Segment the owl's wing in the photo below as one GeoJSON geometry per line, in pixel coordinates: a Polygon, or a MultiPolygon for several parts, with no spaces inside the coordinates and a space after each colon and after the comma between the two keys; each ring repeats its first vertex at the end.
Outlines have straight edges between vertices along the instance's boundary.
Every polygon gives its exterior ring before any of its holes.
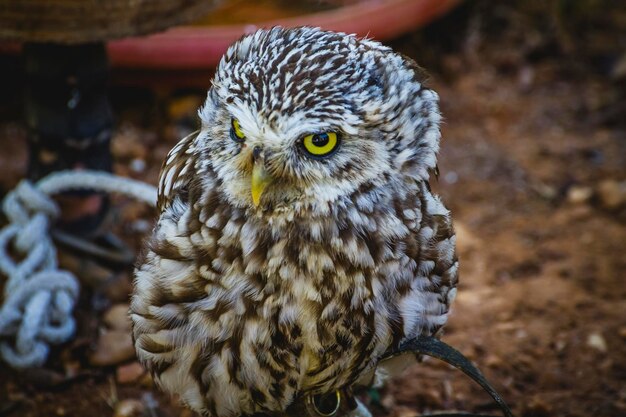
{"type": "Polygon", "coordinates": [[[397,306],[403,320],[402,339],[410,339],[422,335],[437,335],[447,319],[450,306],[455,297],[458,278],[458,260],[456,252],[456,236],[449,211],[437,195],[433,194],[428,183],[424,181],[417,184],[418,190],[415,197],[406,201],[405,209],[401,215],[401,220],[410,232],[406,242],[406,255],[415,261],[417,267],[414,273],[413,282],[409,290],[400,295],[397,306]]]}
{"type": "MultiPolygon", "coordinates": [[[[441,330],[447,319],[450,306],[455,297],[458,278],[458,259],[456,253],[456,237],[449,212],[438,197],[432,193],[427,182],[418,183],[419,191],[415,195],[415,200],[405,202],[410,209],[403,210],[401,220],[412,233],[406,242],[406,254],[416,262],[417,268],[412,288],[401,296],[397,303],[398,312],[402,319],[402,326],[394,329],[393,339],[398,344],[389,346],[388,351],[381,356],[385,358],[402,343],[422,335],[439,337],[441,330]]],[[[409,353],[391,358],[379,363],[376,369],[359,380],[356,385],[382,384],[389,376],[398,375],[418,358],[409,353]]]]}
{"type": "Polygon", "coordinates": [[[195,131],[177,143],[169,152],[160,172],[158,187],[157,209],[161,212],[172,202],[175,195],[180,190],[188,183],[190,178],[193,178],[193,172],[195,168],[195,158],[193,152],[194,142],[200,131],[195,131]]]}

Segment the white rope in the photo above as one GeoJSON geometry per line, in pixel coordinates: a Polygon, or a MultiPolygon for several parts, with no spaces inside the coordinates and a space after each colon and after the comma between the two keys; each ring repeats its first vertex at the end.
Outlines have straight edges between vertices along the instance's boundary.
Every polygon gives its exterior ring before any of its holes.
{"type": "Polygon", "coordinates": [[[63,191],[86,189],[110,193],[118,193],[132,197],[154,206],[156,202],[157,193],[155,187],[138,181],[103,172],[85,171],[66,171],[51,174],[34,185],[25,179],[3,199],[2,209],[9,222],[0,232],[0,272],[7,276],[0,308],[0,357],[14,368],[41,366],[47,358],[50,344],[63,343],[73,336],[75,325],[72,312],[79,293],[79,283],[70,272],[58,270],[56,251],[50,236],[50,227],[59,216],[59,208],[49,196],[63,191]]]}

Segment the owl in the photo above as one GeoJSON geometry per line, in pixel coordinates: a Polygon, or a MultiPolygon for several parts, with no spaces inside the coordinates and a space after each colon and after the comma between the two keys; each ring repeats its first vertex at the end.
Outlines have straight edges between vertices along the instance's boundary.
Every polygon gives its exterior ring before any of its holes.
{"type": "Polygon", "coordinates": [[[450,213],[429,187],[429,175],[435,171],[440,137],[438,95],[424,85],[422,72],[416,63],[373,40],[307,27],[287,29],[277,27],[247,35],[230,47],[219,64],[203,107],[199,111],[202,129],[179,142],[166,157],[159,180],[158,220],[135,274],[131,313],[137,355],[163,390],[177,394],[187,406],[209,417],[231,417],[261,413],[275,416],[311,398],[319,416],[337,415],[342,395],[356,384],[367,383],[375,374],[381,357],[407,339],[420,335],[436,335],[446,321],[456,290],[458,265],[450,213]]]}

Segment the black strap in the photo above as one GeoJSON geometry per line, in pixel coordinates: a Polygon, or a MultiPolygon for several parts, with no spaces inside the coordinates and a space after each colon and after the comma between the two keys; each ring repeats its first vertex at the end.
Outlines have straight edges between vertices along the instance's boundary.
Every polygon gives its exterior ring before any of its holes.
{"type": "MultiPolygon", "coordinates": [[[[488,382],[479,370],[462,354],[457,350],[436,338],[431,336],[419,336],[401,343],[399,347],[388,352],[382,360],[407,353],[424,354],[441,360],[455,367],[463,372],[482,387],[493,399],[497,404],[505,417],[513,417],[511,410],[499,394],[488,382]]],[[[442,417],[479,417],[479,414],[463,413],[447,413],[445,414],[436,414],[433,416],[442,417]]]]}

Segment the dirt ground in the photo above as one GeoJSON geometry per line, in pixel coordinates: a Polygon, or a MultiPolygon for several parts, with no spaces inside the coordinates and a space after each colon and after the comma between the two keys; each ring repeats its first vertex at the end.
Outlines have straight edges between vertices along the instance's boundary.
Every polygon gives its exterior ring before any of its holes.
{"type": "MultiPolygon", "coordinates": [[[[626,10],[616,2],[592,0],[543,6],[538,2],[516,2],[491,8],[486,1],[470,2],[429,27],[389,43],[417,60],[432,74],[431,86],[439,92],[444,118],[439,180],[432,184],[454,215],[462,273],[458,296],[443,339],[473,360],[509,403],[517,416],[559,416],[602,417],[626,415],[626,63],[626,10]]],[[[18,373],[0,364],[0,416],[131,416],[168,417],[193,415],[159,392],[122,345],[115,359],[103,344],[124,344],[129,330],[112,319],[111,307],[126,303],[131,269],[111,273],[92,267],[84,283],[76,314],[79,326],[75,340],[53,350],[46,369],[18,373]]],[[[160,84],[149,88],[120,85],[114,73],[111,93],[118,120],[113,146],[116,173],[155,183],[164,154],[196,123],[194,113],[205,92],[201,89],[174,89],[160,84]]],[[[441,410],[462,410],[498,415],[489,397],[458,371],[435,360],[427,360],[390,382],[386,388],[365,397],[378,417],[410,417],[441,410]]],[[[26,171],[25,132],[19,120],[19,88],[5,78],[0,81],[7,88],[0,109],[0,196],[13,187],[26,171]]],[[[117,233],[136,249],[149,229],[155,213],[141,205],[118,198],[117,233]]],[[[18,65],[9,59],[7,65],[19,79],[18,65]]]]}

